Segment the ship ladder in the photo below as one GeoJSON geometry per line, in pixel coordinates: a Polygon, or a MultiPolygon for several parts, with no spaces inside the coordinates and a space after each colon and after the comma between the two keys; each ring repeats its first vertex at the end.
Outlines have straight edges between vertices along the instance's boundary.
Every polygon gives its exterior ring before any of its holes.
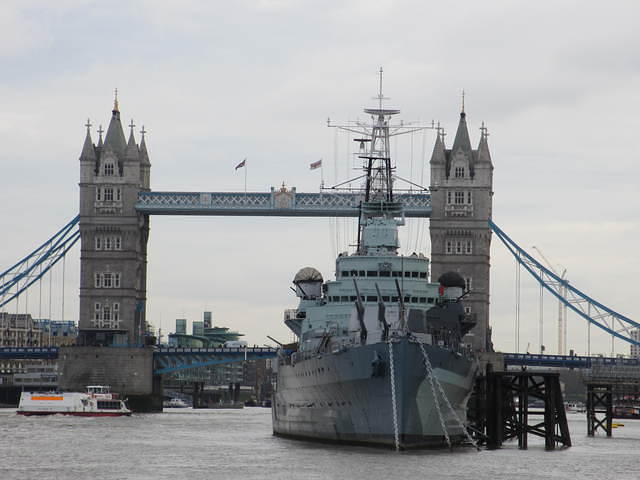
{"type": "Polygon", "coordinates": [[[434,374],[432,366],[427,353],[422,342],[417,341],[422,353],[427,374],[433,394],[436,408],[444,435],[448,445],[451,449],[451,443],[442,413],[438,396],[438,392],[439,392],[443,402],[452,414],[459,426],[463,431],[469,442],[479,451],[480,449],[469,433],[466,427],[457,414],[449,401],[440,382],[434,374]]]}

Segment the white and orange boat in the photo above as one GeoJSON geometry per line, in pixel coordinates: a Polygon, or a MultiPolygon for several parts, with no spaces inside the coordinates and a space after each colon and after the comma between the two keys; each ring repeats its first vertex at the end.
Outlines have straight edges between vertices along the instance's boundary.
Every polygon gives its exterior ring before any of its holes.
{"type": "Polygon", "coordinates": [[[121,416],[130,415],[132,411],[127,408],[125,401],[119,398],[118,394],[111,392],[108,386],[93,385],[88,387],[85,393],[75,392],[22,392],[17,412],[21,415],[52,415],[57,414],[81,416],[121,416]]]}

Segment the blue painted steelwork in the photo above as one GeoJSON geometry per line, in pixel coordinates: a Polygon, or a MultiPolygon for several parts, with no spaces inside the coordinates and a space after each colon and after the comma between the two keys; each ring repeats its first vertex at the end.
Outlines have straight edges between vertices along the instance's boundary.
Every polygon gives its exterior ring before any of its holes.
{"type": "Polygon", "coordinates": [[[16,298],[32,285],[39,280],[73,247],[80,237],[80,233],[77,227],[80,216],[76,216],[57,233],[35,250],[11,267],[0,274],[0,308],[16,298]]]}
{"type": "MultiPolygon", "coordinates": [[[[227,216],[275,216],[298,217],[357,217],[359,213],[359,205],[364,197],[359,193],[322,192],[318,193],[297,193],[294,187],[290,190],[279,190],[272,188],[271,192],[258,193],[252,192],[140,192],[136,206],[138,212],[157,215],[204,215],[227,216]]],[[[426,218],[431,216],[431,197],[429,193],[398,193],[393,198],[402,204],[405,217],[426,218]]]]}
{"type": "Polygon", "coordinates": [[[591,368],[596,365],[601,366],[640,366],[640,359],[634,358],[630,358],[590,356],[545,355],[538,354],[503,353],[505,366],[535,366],[550,367],[573,368],[591,368]]]}
{"type": "Polygon", "coordinates": [[[587,321],[608,333],[628,343],[640,346],[640,341],[634,340],[631,335],[631,328],[640,328],[640,324],[623,315],[616,312],[590,297],[573,286],[565,279],[561,278],[543,265],[521,248],[494,223],[489,219],[489,226],[521,265],[547,290],[551,293],[570,309],[587,321]],[[566,298],[560,293],[560,287],[565,287],[567,294],[566,298]]]}
{"type": "Polygon", "coordinates": [[[165,374],[183,370],[236,362],[247,360],[256,360],[266,358],[273,358],[277,356],[278,350],[273,348],[264,347],[216,348],[184,348],[162,347],[154,351],[154,374],[165,374]]]}
{"type": "Polygon", "coordinates": [[[0,347],[0,359],[57,359],[59,351],[58,347],[0,347]]]}

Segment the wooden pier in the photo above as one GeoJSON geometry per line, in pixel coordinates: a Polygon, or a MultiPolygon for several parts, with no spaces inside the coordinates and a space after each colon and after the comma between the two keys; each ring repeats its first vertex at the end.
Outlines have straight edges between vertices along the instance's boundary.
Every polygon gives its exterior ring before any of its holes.
{"type": "Polygon", "coordinates": [[[570,447],[571,442],[558,374],[550,372],[513,371],[495,372],[488,368],[486,374],[478,378],[473,396],[470,401],[469,416],[472,428],[478,440],[490,449],[500,448],[504,441],[517,438],[519,449],[528,449],[528,434],[545,438],[545,450],[554,450],[557,446],[570,447]]]}

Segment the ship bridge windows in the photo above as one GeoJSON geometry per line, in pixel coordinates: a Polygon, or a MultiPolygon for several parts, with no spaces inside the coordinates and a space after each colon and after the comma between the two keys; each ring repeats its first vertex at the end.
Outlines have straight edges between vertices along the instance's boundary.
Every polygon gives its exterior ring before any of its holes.
{"type": "Polygon", "coordinates": [[[388,268],[382,268],[378,270],[344,270],[339,272],[338,277],[370,277],[374,278],[378,277],[389,278],[416,278],[427,279],[427,271],[405,271],[391,270],[388,268]]]}
{"type": "Polygon", "coordinates": [[[367,296],[366,299],[367,302],[376,302],[378,301],[378,297],[376,296],[367,296]]]}

